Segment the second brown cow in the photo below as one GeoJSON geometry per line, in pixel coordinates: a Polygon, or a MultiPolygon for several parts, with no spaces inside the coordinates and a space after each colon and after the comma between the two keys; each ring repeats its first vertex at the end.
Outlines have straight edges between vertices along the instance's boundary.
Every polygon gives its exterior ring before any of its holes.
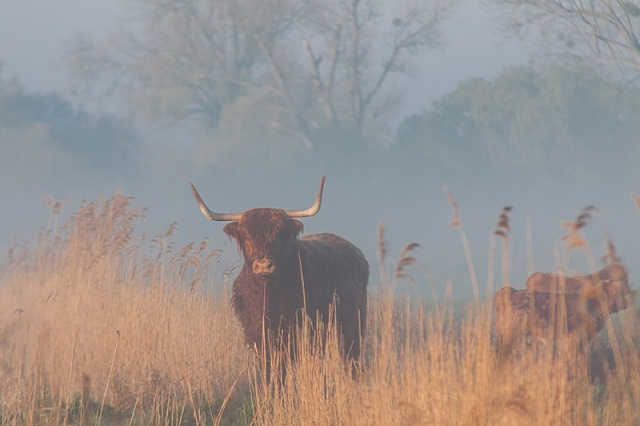
{"type": "Polygon", "coordinates": [[[609,315],[628,307],[631,293],[625,268],[620,265],[611,265],[594,274],[574,277],[567,277],[555,274],[537,273],[531,275],[527,281],[527,290],[517,290],[511,287],[504,287],[496,293],[493,302],[497,335],[501,340],[522,338],[528,336],[537,339],[547,340],[561,334],[556,324],[564,325],[557,320],[566,318],[566,336],[584,336],[591,338],[601,331],[609,315]]]}

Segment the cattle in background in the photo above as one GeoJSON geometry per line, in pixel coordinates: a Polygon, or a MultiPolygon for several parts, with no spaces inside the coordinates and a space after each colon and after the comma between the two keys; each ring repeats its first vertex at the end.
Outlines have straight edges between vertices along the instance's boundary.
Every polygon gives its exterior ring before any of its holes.
{"type": "Polygon", "coordinates": [[[593,274],[574,276],[567,276],[551,273],[535,272],[526,280],[526,288],[529,290],[535,290],[545,292],[554,292],[579,293],[590,286],[594,286],[600,283],[611,281],[621,281],[628,284],[627,272],[624,267],[618,264],[609,265],[593,274]]]}
{"type": "Polygon", "coordinates": [[[332,233],[321,233],[298,237],[303,231],[303,225],[297,218],[313,216],[320,210],[324,183],[323,177],[314,203],[308,210],[286,210],[275,208],[254,208],[241,213],[215,213],[207,207],[192,184],[192,191],[204,216],[215,221],[231,221],[224,228],[224,232],[237,243],[244,257],[244,264],[232,288],[232,303],[234,310],[242,325],[246,341],[268,365],[270,358],[270,348],[281,350],[295,350],[295,340],[289,341],[289,335],[294,336],[305,310],[315,328],[318,317],[326,326],[332,304],[335,300],[335,319],[341,333],[344,358],[355,361],[359,359],[366,326],[367,296],[367,287],[369,276],[369,266],[362,252],[348,241],[332,233]]]}
{"type": "Polygon", "coordinates": [[[495,294],[493,303],[496,330],[499,340],[513,342],[526,336],[545,341],[556,336],[557,330],[553,321],[559,318],[566,318],[566,336],[571,337],[585,336],[591,338],[601,331],[609,315],[629,307],[629,298],[632,293],[625,268],[620,265],[611,265],[591,275],[567,277],[554,274],[536,273],[529,277],[526,290],[517,290],[511,287],[504,287],[495,294]]]}

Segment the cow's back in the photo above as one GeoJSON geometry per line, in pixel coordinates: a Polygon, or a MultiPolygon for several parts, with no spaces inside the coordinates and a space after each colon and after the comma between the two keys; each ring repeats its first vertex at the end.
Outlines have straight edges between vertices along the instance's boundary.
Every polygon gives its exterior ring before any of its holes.
{"type": "Polygon", "coordinates": [[[347,288],[364,290],[368,282],[369,274],[369,265],[361,250],[345,239],[332,233],[321,233],[305,236],[299,239],[299,246],[305,280],[311,279],[324,286],[333,286],[340,290],[347,288]]]}
{"type": "Polygon", "coordinates": [[[320,233],[304,236],[298,240],[308,312],[312,316],[318,313],[326,320],[331,302],[335,299],[337,320],[340,324],[345,340],[345,344],[353,347],[351,355],[357,357],[359,353],[359,338],[364,335],[366,321],[367,299],[367,287],[369,276],[369,265],[361,250],[351,243],[343,238],[331,233],[320,233]]]}

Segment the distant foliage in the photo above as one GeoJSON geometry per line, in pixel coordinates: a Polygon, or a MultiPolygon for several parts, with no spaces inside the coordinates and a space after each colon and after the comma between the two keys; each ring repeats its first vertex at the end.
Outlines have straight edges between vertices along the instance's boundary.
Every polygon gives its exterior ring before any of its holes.
{"type": "Polygon", "coordinates": [[[81,108],[74,106],[57,93],[28,92],[16,80],[8,81],[0,76],[0,164],[6,171],[14,169],[18,176],[22,173],[39,174],[48,170],[57,171],[58,175],[73,172],[75,178],[86,177],[88,172],[95,176],[114,175],[132,177],[136,175],[138,168],[136,156],[140,148],[140,138],[130,121],[110,116],[95,116],[81,108]]]}
{"type": "Polygon", "coordinates": [[[291,154],[340,157],[359,153],[369,140],[388,142],[393,108],[400,103],[396,75],[409,73],[413,61],[425,50],[439,47],[445,42],[441,26],[451,15],[458,0],[395,1],[392,8],[374,0],[264,0],[259,2],[244,0],[171,0],[160,2],[137,0],[128,3],[128,18],[105,40],[83,36],[73,41],[69,51],[73,68],[80,81],[87,82],[87,90],[96,91],[105,86],[116,88],[137,118],[165,125],[180,123],[195,131],[202,161],[217,167],[238,167],[248,163],[291,162],[291,154]]]}
{"type": "Polygon", "coordinates": [[[613,170],[627,174],[635,173],[637,162],[640,158],[640,146],[637,142],[640,131],[640,88],[602,78],[592,69],[585,66],[556,64],[540,70],[527,66],[509,68],[493,79],[471,78],[436,102],[421,114],[407,118],[400,124],[396,139],[397,146],[402,152],[403,158],[436,169],[452,168],[480,173],[484,170],[498,170],[523,172],[533,177],[582,179],[586,175],[607,175],[613,170]]]}

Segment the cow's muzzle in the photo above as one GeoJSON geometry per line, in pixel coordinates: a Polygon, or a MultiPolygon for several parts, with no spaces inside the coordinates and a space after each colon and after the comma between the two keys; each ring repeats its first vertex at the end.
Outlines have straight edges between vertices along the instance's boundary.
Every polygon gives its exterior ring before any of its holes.
{"type": "Polygon", "coordinates": [[[268,258],[260,258],[262,259],[257,259],[253,261],[252,266],[252,270],[254,274],[259,275],[270,275],[274,272],[276,268],[275,263],[272,259],[268,258]]]}

